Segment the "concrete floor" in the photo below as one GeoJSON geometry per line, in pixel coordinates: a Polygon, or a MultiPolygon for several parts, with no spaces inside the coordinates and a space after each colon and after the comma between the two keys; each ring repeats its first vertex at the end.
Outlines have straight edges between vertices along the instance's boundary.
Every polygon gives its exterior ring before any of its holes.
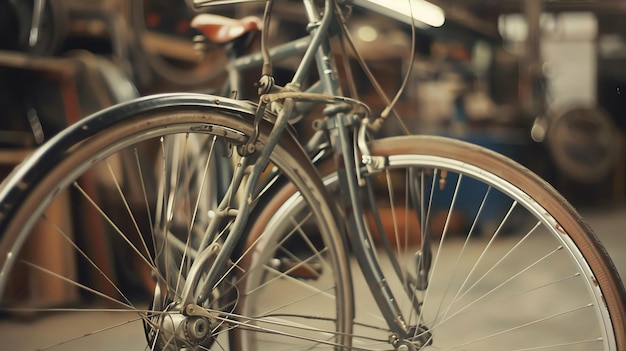
{"type": "MultiPolygon", "coordinates": [[[[626,278],[626,207],[615,209],[582,209],[581,212],[606,247],[620,273],[626,278]]],[[[26,344],[36,335],[41,336],[51,332],[57,334],[63,330],[70,331],[83,326],[89,330],[90,319],[88,315],[81,318],[65,318],[61,315],[54,318],[47,318],[43,321],[37,323],[35,328],[27,323],[20,325],[13,323],[6,323],[8,320],[0,320],[0,349],[10,346],[7,350],[25,350],[30,349],[26,344]]],[[[91,339],[86,345],[79,345],[77,350],[82,349],[96,350],[100,347],[111,348],[110,341],[115,338],[116,350],[141,350],[145,344],[145,340],[134,335],[113,335],[107,334],[107,340],[97,340],[91,339]]],[[[128,318],[118,315],[111,318],[119,318],[119,323],[128,323],[128,318]]],[[[135,321],[137,328],[141,328],[140,321],[135,321]]]]}

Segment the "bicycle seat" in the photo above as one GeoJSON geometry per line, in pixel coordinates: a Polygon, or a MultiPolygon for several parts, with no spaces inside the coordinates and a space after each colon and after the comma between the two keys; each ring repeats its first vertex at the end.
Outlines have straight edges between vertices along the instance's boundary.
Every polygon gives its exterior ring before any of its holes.
{"type": "Polygon", "coordinates": [[[195,16],[190,25],[202,32],[207,38],[213,42],[222,44],[230,42],[242,36],[247,33],[261,30],[262,24],[261,20],[255,16],[247,16],[240,19],[235,19],[213,14],[202,14],[195,16]]]}

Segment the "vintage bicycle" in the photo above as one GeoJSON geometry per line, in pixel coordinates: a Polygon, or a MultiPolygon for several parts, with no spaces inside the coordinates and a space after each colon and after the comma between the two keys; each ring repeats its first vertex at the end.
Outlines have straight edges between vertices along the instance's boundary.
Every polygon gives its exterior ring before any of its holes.
{"type": "MultiPolygon", "coordinates": [[[[118,347],[149,350],[219,350],[223,349],[494,350],[624,350],[626,346],[624,288],[605,250],[575,209],[547,183],[511,159],[476,145],[437,136],[410,135],[378,138],[374,135],[392,108],[377,116],[351,92],[342,94],[342,83],[351,79],[350,73],[336,71],[337,46],[351,51],[351,36],[346,26],[352,6],[372,4],[366,0],[301,0],[308,21],[306,37],[270,48],[267,38],[274,1],[266,1],[263,21],[250,17],[239,20],[200,14],[194,24],[210,38],[236,50],[248,34],[263,28],[259,53],[240,54],[228,63],[225,95],[177,93],[144,97],[103,110],[67,128],[37,150],[4,181],[0,194],[0,236],[2,312],[0,336],[15,349],[90,349],[118,347]],[[257,101],[237,100],[241,71],[254,66],[262,67],[257,101]],[[295,57],[299,60],[293,75],[283,87],[274,79],[272,62],[295,57]],[[304,114],[316,114],[313,137],[302,142],[292,126],[304,114]],[[455,226],[453,218],[460,210],[467,215],[464,226],[455,226]],[[66,257],[59,266],[45,262],[55,255],[66,257]],[[442,225],[435,225],[434,216],[443,213],[442,225]]],[[[192,6],[245,2],[204,0],[192,6]]]]}

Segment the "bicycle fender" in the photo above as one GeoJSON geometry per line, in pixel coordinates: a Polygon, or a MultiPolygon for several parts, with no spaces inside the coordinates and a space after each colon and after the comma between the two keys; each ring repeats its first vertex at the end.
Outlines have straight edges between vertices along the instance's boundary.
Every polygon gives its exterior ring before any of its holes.
{"type": "MultiPolygon", "coordinates": [[[[33,184],[37,183],[50,167],[59,161],[65,152],[75,144],[94,135],[99,131],[138,115],[155,112],[170,108],[196,108],[200,110],[213,110],[223,112],[251,123],[256,113],[257,106],[254,102],[237,100],[223,97],[196,93],[168,93],[147,96],[114,105],[97,112],[66,128],[47,141],[38,148],[9,174],[0,185],[0,231],[5,225],[4,221],[11,216],[14,205],[19,203],[27,196],[33,184]]],[[[270,130],[275,116],[267,111],[261,123],[261,129],[270,130]]],[[[290,144],[294,146],[293,150],[301,149],[295,139],[293,129],[288,127],[289,132],[284,134],[290,144]]],[[[307,158],[306,154],[302,151],[302,158],[307,158]]]]}

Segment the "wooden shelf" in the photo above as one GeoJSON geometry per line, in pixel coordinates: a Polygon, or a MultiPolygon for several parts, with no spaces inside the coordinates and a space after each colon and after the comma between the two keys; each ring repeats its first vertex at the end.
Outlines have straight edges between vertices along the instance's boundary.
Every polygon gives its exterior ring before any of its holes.
{"type": "Polygon", "coordinates": [[[62,74],[73,74],[76,70],[76,60],[71,58],[59,57],[42,57],[14,51],[0,50],[0,66],[14,68],[62,74]]]}

